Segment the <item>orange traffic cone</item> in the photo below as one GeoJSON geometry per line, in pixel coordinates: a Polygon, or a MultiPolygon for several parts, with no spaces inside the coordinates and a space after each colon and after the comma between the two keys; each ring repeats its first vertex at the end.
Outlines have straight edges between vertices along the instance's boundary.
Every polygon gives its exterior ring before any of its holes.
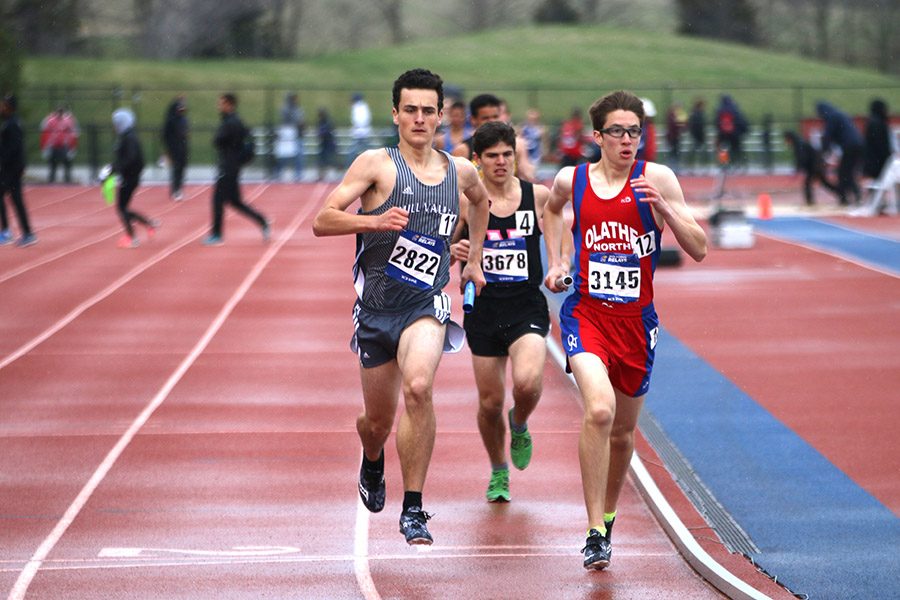
{"type": "Polygon", "coordinates": [[[766,193],[761,193],[758,197],[758,217],[763,220],[768,220],[772,218],[772,203],[770,195],[766,193]]]}

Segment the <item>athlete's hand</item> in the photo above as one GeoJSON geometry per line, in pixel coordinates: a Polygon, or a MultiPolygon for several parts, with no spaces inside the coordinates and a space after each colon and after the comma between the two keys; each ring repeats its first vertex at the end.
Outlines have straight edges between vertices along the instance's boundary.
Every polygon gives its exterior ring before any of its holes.
{"type": "Polygon", "coordinates": [[[555,266],[548,270],[544,280],[545,287],[552,292],[559,293],[567,290],[568,286],[564,285],[560,285],[564,277],[568,275],[568,268],[561,266],[555,266]]]}
{"type": "Polygon", "coordinates": [[[451,265],[455,263],[456,261],[463,262],[467,261],[469,252],[469,239],[462,239],[450,246],[451,261],[451,265]]]}
{"type": "Polygon", "coordinates": [[[375,217],[377,220],[376,231],[396,231],[403,230],[409,222],[409,212],[399,207],[392,207],[384,213],[375,217]]]}
{"type": "Polygon", "coordinates": [[[665,214],[668,210],[669,206],[658,189],[654,187],[643,175],[631,180],[631,186],[633,191],[645,194],[640,201],[649,203],[658,210],[661,214],[665,214]]]}
{"type": "Polygon", "coordinates": [[[480,294],[482,288],[487,284],[480,264],[469,260],[466,264],[461,275],[461,291],[463,291],[466,281],[472,281],[476,287],[476,296],[480,294]]]}

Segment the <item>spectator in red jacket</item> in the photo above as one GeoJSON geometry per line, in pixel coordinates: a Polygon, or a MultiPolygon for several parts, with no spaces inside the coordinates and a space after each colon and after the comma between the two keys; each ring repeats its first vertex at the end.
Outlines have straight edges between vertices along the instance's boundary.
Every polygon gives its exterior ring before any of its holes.
{"type": "Polygon", "coordinates": [[[49,161],[49,183],[55,182],[57,167],[61,164],[64,169],[64,179],[66,183],[71,183],[71,168],[76,152],[80,133],[77,121],[71,112],[66,106],[60,106],[42,120],[40,146],[44,159],[49,161]]]}
{"type": "Polygon", "coordinates": [[[573,166],[585,162],[586,158],[584,154],[584,124],[580,108],[573,108],[570,118],[560,125],[557,143],[557,149],[560,159],[560,167],[573,166]]]}

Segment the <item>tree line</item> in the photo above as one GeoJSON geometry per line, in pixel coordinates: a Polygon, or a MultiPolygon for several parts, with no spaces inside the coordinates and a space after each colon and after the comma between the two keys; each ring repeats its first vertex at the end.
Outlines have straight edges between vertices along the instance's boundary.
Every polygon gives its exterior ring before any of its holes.
{"type": "Polygon", "coordinates": [[[666,31],[790,52],[819,60],[871,68],[885,73],[900,74],[900,35],[900,0],[597,0],[447,0],[441,3],[419,0],[144,0],[0,0],[0,80],[4,90],[18,87],[17,59],[23,55],[134,56],[157,59],[224,57],[301,58],[332,51],[403,43],[410,40],[534,23],[609,24],[657,32],[666,31]]]}

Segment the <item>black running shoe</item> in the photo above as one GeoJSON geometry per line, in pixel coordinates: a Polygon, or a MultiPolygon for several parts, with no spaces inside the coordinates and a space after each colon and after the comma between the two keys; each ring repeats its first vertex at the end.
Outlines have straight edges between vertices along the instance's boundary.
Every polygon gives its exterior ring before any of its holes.
{"type": "Polygon", "coordinates": [[[383,469],[379,470],[371,470],[361,465],[358,486],[360,497],[363,503],[369,511],[375,513],[379,512],[383,509],[385,504],[386,488],[383,469]]]}
{"type": "Polygon", "coordinates": [[[601,570],[607,568],[610,562],[611,550],[609,541],[595,529],[591,529],[587,538],[586,543],[582,551],[584,554],[584,561],[583,565],[585,569],[601,570]]]}
{"type": "Polygon", "coordinates": [[[399,523],[400,527],[400,531],[405,537],[408,544],[413,545],[432,545],[433,539],[427,528],[426,522],[433,516],[420,508],[422,507],[413,506],[402,512],[399,523]]]}
{"type": "MultiPolygon", "coordinates": [[[[606,540],[611,544],[611,532],[613,525],[615,521],[615,516],[611,521],[603,521],[606,528],[606,540]]],[[[611,550],[610,553],[611,555],[611,550]]]]}

